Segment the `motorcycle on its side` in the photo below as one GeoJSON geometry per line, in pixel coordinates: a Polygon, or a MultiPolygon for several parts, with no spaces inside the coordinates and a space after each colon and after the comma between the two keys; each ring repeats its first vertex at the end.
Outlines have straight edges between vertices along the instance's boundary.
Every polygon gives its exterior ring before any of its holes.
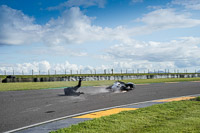
{"type": "Polygon", "coordinates": [[[115,82],[111,85],[106,88],[108,90],[112,92],[121,91],[121,92],[124,91],[128,91],[133,90],[136,86],[134,83],[130,82],[126,83],[121,81],[117,81],[115,82]]]}

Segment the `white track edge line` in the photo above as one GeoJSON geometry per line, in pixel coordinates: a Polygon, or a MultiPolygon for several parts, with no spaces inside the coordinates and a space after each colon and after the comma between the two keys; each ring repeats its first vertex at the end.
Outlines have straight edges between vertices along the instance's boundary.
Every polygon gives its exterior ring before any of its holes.
{"type": "Polygon", "coordinates": [[[181,97],[196,96],[200,96],[200,94],[194,94],[192,95],[181,96],[166,98],[153,100],[141,102],[134,103],[122,105],[116,106],[105,108],[95,110],[79,113],[75,114],[62,117],[46,121],[34,124],[27,126],[26,126],[19,128],[4,132],[5,133],[10,133],[15,132],[26,129],[34,127],[45,124],[50,123],[56,121],[62,120],[67,118],[71,118],[73,117],[82,115],[91,113],[105,110],[116,108],[127,106],[138,104],[146,103],[150,102],[154,102],[158,100],[161,100],[175,98],[181,97]]]}

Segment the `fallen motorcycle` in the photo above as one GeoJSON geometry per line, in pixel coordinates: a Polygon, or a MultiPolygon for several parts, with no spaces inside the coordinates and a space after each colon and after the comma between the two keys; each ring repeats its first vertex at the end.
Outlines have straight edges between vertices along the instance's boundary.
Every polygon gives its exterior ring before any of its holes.
{"type": "Polygon", "coordinates": [[[124,91],[128,91],[133,90],[136,86],[134,83],[130,82],[126,83],[121,81],[117,81],[115,82],[111,85],[106,88],[108,90],[112,92],[121,91],[121,92],[124,91]]]}

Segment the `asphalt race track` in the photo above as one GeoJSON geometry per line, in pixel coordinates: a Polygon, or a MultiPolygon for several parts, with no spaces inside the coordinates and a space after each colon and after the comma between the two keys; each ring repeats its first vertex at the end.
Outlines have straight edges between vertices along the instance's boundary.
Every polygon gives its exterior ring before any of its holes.
{"type": "Polygon", "coordinates": [[[41,122],[65,116],[84,112],[103,108],[133,103],[165,98],[181,96],[189,95],[200,94],[200,82],[182,82],[178,83],[162,83],[142,85],[137,85],[135,90],[124,93],[114,93],[106,92],[104,87],[82,87],[78,90],[86,93],[79,96],[64,96],[63,89],[52,89],[38,90],[20,91],[16,91],[0,92],[0,103],[1,107],[0,112],[0,132],[3,132],[22,127],[41,122]]]}

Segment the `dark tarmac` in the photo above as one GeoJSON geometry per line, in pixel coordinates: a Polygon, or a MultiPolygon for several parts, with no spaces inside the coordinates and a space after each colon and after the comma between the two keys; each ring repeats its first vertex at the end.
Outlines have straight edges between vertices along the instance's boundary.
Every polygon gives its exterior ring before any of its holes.
{"type": "Polygon", "coordinates": [[[137,85],[135,90],[124,93],[110,93],[105,90],[106,86],[104,87],[81,87],[78,91],[84,92],[85,94],[78,96],[64,96],[63,89],[54,89],[36,90],[20,91],[16,91],[0,92],[0,103],[1,107],[0,114],[0,132],[3,132],[30,125],[54,119],[62,117],[89,111],[94,110],[116,106],[147,101],[166,98],[190,95],[200,94],[200,82],[182,82],[178,83],[162,83],[141,85],[137,85]]]}

